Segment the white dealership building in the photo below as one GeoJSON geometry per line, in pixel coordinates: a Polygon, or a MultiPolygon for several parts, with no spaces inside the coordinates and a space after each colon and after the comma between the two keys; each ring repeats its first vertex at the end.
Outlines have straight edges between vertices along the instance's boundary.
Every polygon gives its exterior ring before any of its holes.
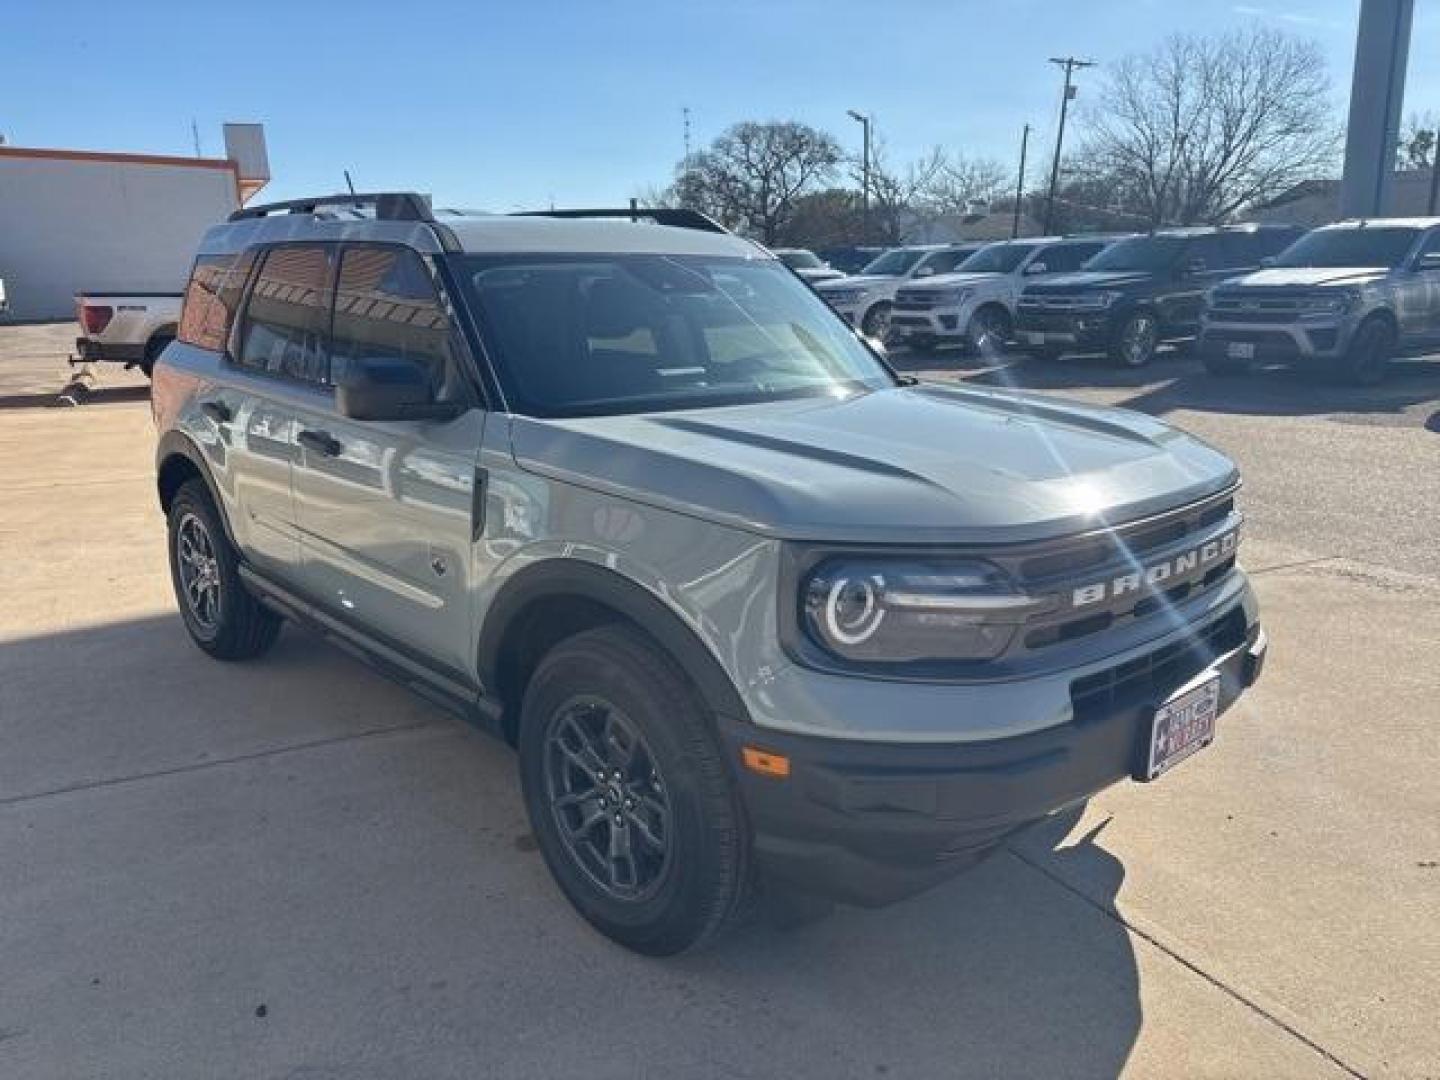
{"type": "Polygon", "coordinates": [[[0,274],[10,301],[10,320],[43,320],[72,318],[76,291],[182,292],[198,239],[208,226],[222,219],[266,185],[269,169],[263,130],[260,124],[225,124],[225,158],[187,157],[0,145],[0,274]]]}

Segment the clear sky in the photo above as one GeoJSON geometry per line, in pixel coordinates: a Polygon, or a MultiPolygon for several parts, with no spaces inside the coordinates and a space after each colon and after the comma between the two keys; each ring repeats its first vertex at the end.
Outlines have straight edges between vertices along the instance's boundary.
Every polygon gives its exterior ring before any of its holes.
{"type": "MultiPolygon", "coordinates": [[[[858,146],[859,126],[845,116],[848,108],[871,113],[894,159],[906,160],[935,145],[1013,162],[1023,122],[1034,123],[1042,154],[1052,138],[1060,74],[1045,58],[1068,53],[1102,62],[1150,46],[1171,31],[1212,32],[1258,22],[1316,39],[1330,62],[1337,119],[1344,117],[1359,0],[729,0],[505,0],[313,3],[11,0],[0,6],[0,131],[15,145],[189,154],[193,117],[206,154],[218,154],[223,120],[263,121],[275,180],[265,195],[280,199],[342,188],[347,166],[360,188],[433,191],[439,204],[507,210],[518,206],[612,204],[667,180],[683,149],[681,107],[689,105],[697,146],[737,119],[795,118],[829,129],[849,146],[858,146]]],[[[1405,111],[1440,111],[1440,0],[1418,0],[1405,111]]],[[[1100,70],[1082,73],[1081,102],[1100,70]]]]}

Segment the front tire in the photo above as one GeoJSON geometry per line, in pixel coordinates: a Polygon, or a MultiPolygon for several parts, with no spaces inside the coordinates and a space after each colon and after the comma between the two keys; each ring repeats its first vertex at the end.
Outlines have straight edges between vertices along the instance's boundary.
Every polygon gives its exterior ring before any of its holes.
{"type": "Polygon", "coordinates": [[[994,305],[988,305],[981,308],[972,315],[966,332],[966,336],[974,353],[981,355],[992,355],[1003,352],[1006,343],[1010,340],[1012,329],[1010,316],[1004,308],[994,305]]]}
{"type": "Polygon", "coordinates": [[[1356,332],[1349,347],[1337,363],[1335,373],[1342,380],[1358,386],[1372,386],[1381,382],[1387,373],[1389,362],[1395,343],[1395,332],[1390,323],[1383,317],[1370,317],[1356,332]]]}
{"type": "Polygon", "coordinates": [[[1126,318],[1116,333],[1109,350],[1110,360],[1121,367],[1138,368],[1148,365],[1153,358],[1159,343],[1159,327],[1155,315],[1147,311],[1136,311],[1126,318]]]}
{"type": "Polygon", "coordinates": [[[865,336],[884,342],[888,339],[890,329],[892,306],[889,302],[881,301],[872,306],[865,314],[862,319],[862,331],[865,336]]]}
{"type": "Polygon", "coordinates": [[[533,831],[553,877],[577,911],[599,931],[625,947],[646,955],[666,956],[706,944],[737,914],[750,886],[750,858],[745,819],[700,697],[681,671],[640,633],[623,625],[605,625],[561,641],[540,663],[524,695],[519,742],[522,788],[533,831]]]}
{"type": "Polygon", "coordinates": [[[245,589],[239,575],[239,560],[228,540],[218,512],[203,481],[192,479],[183,484],[173,499],[168,514],[169,555],[173,587],[185,626],[195,644],[214,658],[225,660],[242,660],[260,656],[274,644],[282,623],[280,617],[262,605],[245,589]]]}

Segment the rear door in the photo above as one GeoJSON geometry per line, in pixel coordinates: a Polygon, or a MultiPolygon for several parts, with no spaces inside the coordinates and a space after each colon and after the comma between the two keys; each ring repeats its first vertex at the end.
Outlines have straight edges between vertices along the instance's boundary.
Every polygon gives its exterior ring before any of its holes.
{"type": "Polygon", "coordinates": [[[356,356],[409,357],[427,365],[440,400],[461,400],[472,406],[451,421],[357,421],[340,416],[333,406],[333,392],[297,416],[294,488],[301,539],[304,593],[328,611],[389,643],[465,679],[474,671],[470,599],[473,530],[483,494],[476,475],[485,419],[465,374],[464,347],[428,262],[412,249],[394,245],[348,244],[339,251],[327,382],[333,385],[356,356]]]}

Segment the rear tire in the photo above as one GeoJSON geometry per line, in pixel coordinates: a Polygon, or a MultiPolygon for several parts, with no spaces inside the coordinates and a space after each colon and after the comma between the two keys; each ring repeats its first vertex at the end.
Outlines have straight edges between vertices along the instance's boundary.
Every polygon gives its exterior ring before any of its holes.
{"type": "Polygon", "coordinates": [[[144,357],[138,365],[147,379],[152,377],[154,366],[164,349],[176,339],[172,336],[157,336],[150,340],[147,344],[144,357]]]}
{"type": "Polygon", "coordinates": [[[1381,382],[1386,376],[1395,341],[1395,332],[1388,320],[1383,317],[1372,316],[1360,326],[1345,353],[1337,360],[1334,371],[1338,378],[1353,385],[1372,386],[1381,382]]]}
{"type": "Polygon", "coordinates": [[[172,501],[168,514],[169,551],[172,582],[182,618],[194,643],[217,660],[242,660],[261,656],[274,644],[281,627],[281,618],[258,602],[243,586],[239,573],[239,560],[228,540],[220,516],[203,481],[193,478],[182,485],[172,501]]]}
{"type": "Polygon", "coordinates": [[[681,671],[637,630],[615,623],[585,631],[561,642],[544,657],[527,687],[522,708],[519,743],[522,788],[532,828],[551,873],[575,909],[600,932],[637,953],[663,957],[706,944],[737,916],[751,887],[749,844],[744,814],[699,695],[681,671]]]}

